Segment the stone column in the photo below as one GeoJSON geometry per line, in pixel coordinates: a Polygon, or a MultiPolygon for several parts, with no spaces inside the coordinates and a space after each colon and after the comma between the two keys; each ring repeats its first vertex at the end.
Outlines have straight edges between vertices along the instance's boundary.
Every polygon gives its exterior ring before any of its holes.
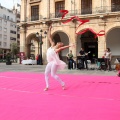
{"type": "Polygon", "coordinates": [[[26,32],[24,28],[20,30],[20,52],[25,52],[25,44],[26,36],[26,32]]]}
{"type": "Polygon", "coordinates": [[[106,48],[106,40],[105,36],[102,36],[98,38],[98,58],[101,58],[104,54],[104,52],[106,48]]]}
{"type": "MultiPolygon", "coordinates": [[[[98,37],[98,58],[101,58],[104,54],[104,52],[106,48],[106,40],[105,35],[103,36],[98,37]]],[[[99,28],[99,32],[101,30],[105,30],[106,22],[106,18],[105,20],[104,16],[100,19],[99,20],[98,26],[99,28]]]]}
{"type": "Polygon", "coordinates": [[[21,0],[21,22],[22,22],[26,21],[26,15],[27,9],[26,11],[27,4],[27,0],[21,0]]]}
{"type": "Polygon", "coordinates": [[[38,53],[39,55],[39,52],[38,41],[36,41],[34,42],[35,48],[35,58],[38,53]]]}
{"type": "MultiPolygon", "coordinates": [[[[43,47],[42,46],[43,57],[43,64],[47,64],[47,61],[46,56],[47,50],[50,46],[50,44],[47,36],[46,34],[46,38],[44,35],[43,33],[43,47]]],[[[42,33],[46,32],[44,31],[48,32],[47,28],[48,30],[48,26],[45,26],[45,29],[43,30],[44,32],[42,33]]]]}
{"type": "MultiPolygon", "coordinates": [[[[25,52],[26,57],[27,56],[26,53],[27,49],[26,48],[26,28],[22,26],[20,30],[20,52],[25,52]]],[[[26,20],[26,12],[27,0],[21,0],[21,18],[20,19],[22,24],[23,21],[23,24],[26,20]]]]}
{"type": "Polygon", "coordinates": [[[74,43],[76,45],[73,49],[73,47],[71,48],[70,46],[70,50],[72,50],[74,56],[76,57],[77,55],[77,46],[76,48],[77,44],[77,40],[76,42],[77,36],[75,32],[76,28],[76,23],[71,23],[70,29],[70,33],[69,34],[71,39],[69,44],[74,43]]]}
{"type": "Polygon", "coordinates": [[[22,28],[20,31],[20,52],[25,52],[25,56],[28,57],[29,49],[29,47],[26,40],[26,29],[27,28],[23,27],[22,28]]]}

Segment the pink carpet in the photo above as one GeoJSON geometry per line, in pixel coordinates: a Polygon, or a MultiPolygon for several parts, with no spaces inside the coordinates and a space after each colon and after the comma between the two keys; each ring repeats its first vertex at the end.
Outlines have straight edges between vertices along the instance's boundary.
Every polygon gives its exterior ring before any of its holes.
{"type": "Polygon", "coordinates": [[[65,81],[66,85],[66,90],[62,90],[60,84],[59,86],[58,82],[51,78],[50,82],[51,88],[49,91],[45,92],[43,90],[45,86],[44,75],[45,74],[31,73],[9,72],[2,72],[4,73],[0,73],[0,120],[120,120],[120,77],[112,76],[93,76],[71,75],[58,75],[65,81]]]}

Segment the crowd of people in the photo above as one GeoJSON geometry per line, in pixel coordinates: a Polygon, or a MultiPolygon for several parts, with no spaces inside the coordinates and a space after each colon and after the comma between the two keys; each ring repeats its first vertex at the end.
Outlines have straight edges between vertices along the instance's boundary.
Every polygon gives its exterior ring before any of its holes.
{"type": "MultiPolygon", "coordinates": [[[[89,58],[88,55],[90,52],[89,50],[88,54],[86,51],[85,53],[84,48],[81,48],[80,52],[79,50],[79,56],[78,54],[76,61],[75,58],[73,55],[72,50],[70,50],[70,51],[67,55],[68,65],[68,69],[87,69],[88,71],[88,62],[89,58]]],[[[101,58],[105,65],[104,66],[105,70],[107,70],[111,71],[111,62],[112,54],[110,50],[110,48],[108,48],[104,51],[106,52],[104,53],[102,58],[101,58]]],[[[97,61],[97,58],[96,59],[97,61]]]]}
{"type": "Polygon", "coordinates": [[[79,57],[78,55],[77,60],[75,60],[73,54],[72,55],[72,50],[70,50],[70,51],[67,55],[68,65],[68,69],[87,69],[88,71],[88,65],[87,61],[88,57],[88,52],[87,54],[84,50],[84,48],[80,48],[82,49],[79,51],[79,57]]]}

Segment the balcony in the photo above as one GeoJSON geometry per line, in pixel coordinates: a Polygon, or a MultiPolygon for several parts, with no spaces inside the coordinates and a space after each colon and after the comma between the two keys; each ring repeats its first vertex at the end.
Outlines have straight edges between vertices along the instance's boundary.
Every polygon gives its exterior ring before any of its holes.
{"type": "MultiPolygon", "coordinates": [[[[61,18],[63,14],[61,13],[51,13],[50,16],[51,20],[53,18],[61,18]]],[[[78,14],[78,10],[69,10],[68,14],[66,14],[67,17],[77,15],[78,14]]]]}
{"type": "Polygon", "coordinates": [[[84,9],[81,9],[81,15],[88,14],[92,14],[92,8],[88,8],[84,9]]]}
{"type": "Polygon", "coordinates": [[[28,16],[24,22],[35,21],[37,21],[43,19],[43,16],[41,15],[37,16],[32,16],[28,18],[28,16]]]}
{"type": "Polygon", "coordinates": [[[115,5],[111,6],[106,6],[96,7],[95,11],[93,12],[98,13],[107,13],[116,12],[120,12],[120,5],[115,5]]]}
{"type": "MultiPolygon", "coordinates": [[[[88,8],[90,9],[85,9],[73,10],[69,10],[69,13],[65,15],[67,16],[65,17],[70,17],[76,15],[76,16],[89,15],[87,16],[98,14],[104,14],[109,13],[109,14],[113,13],[111,14],[115,13],[116,15],[116,12],[120,12],[120,5],[115,5],[117,6],[105,6],[97,7],[93,9],[88,8]]],[[[25,21],[20,21],[23,22],[31,22],[43,20],[45,18],[41,15],[36,15],[38,16],[27,17],[25,21]]],[[[46,19],[46,20],[58,18],[59,19],[61,19],[62,15],[61,13],[50,13],[50,17],[46,19]]]]}
{"type": "MultiPolygon", "coordinates": [[[[97,7],[94,9],[89,8],[85,9],[73,10],[69,10],[69,13],[65,15],[67,16],[66,17],[77,15],[83,15],[98,14],[102,14],[109,13],[120,12],[120,5],[115,5],[117,6],[105,6],[97,7]]],[[[50,16],[51,20],[53,18],[58,18],[62,16],[62,14],[58,13],[51,13],[50,16]]]]}

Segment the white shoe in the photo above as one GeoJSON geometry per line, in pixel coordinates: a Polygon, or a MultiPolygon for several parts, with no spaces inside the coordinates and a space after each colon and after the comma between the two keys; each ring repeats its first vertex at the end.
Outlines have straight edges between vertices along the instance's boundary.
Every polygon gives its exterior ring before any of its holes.
{"type": "Polygon", "coordinates": [[[62,89],[65,90],[65,86],[66,85],[62,86],[62,89]]]}
{"type": "Polygon", "coordinates": [[[44,91],[48,91],[48,88],[45,88],[44,91]]]}

